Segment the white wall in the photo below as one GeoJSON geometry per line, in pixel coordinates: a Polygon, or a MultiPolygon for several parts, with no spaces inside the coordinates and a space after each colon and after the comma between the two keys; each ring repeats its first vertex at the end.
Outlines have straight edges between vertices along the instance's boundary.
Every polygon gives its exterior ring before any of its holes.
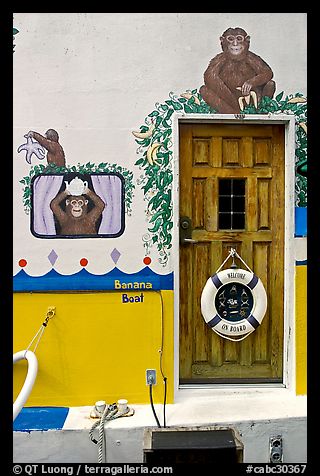
{"type": "MultiPolygon", "coordinates": [[[[98,448],[90,441],[89,430],[50,430],[45,432],[40,431],[22,432],[15,432],[13,439],[13,463],[98,463],[98,448]]],[[[305,418],[298,418],[289,420],[283,419],[272,421],[246,421],[232,425],[240,434],[244,449],[243,457],[244,463],[269,463],[269,437],[281,435],[283,439],[283,463],[305,463],[307,459],[307,435],[305,418]]],[[[143,463],[143,427],[126,429],[118,428],[106,429],[106,451],[108,463],[143,463]]]]}
{"type": "MultiPolygon", "coordinates": [[[[99,274],[111,270],[114,265],[109,255],[115,246],[122,252],[121,269],[131,273],[142,269],[141,262],[145,252],[142,238],[148,231],[143,194],[137,182],[132,206],[133,214],[126,218],[126,231],[121,237],[110,240],[95,240],[93,248],[91,239],[73,240],[53,240],[45,240],[33,237],[30,232],[30,217],[23,211],[21,178],[29,172],[30,166],[16,149],[25,141],[23,135],[31,129],[43,133],[50,127],[58,130],[69,166],[90,161],[116,163],[133,171],[136,182],[141,172],[134,164],[138,157],[136,153],[137,146],[131,131],[139,129],[157,102],[164,103],[171,91],[179,95],[187,89],[199,89],[203,82],[203,74],[211,58],[220,52],[219,36],[229,27],[242,26],[251,37],[251,50],[263,58],[272,68],[277,87],[276,93],[283,91],[287,94],[306,93],[306,25],[307,17],[305,13],[14,13],[13,25],[20,31],[15,37],[13,100],[14,136],[13,153],[14,175],[14,275],[20,270],[17,262],[22,257],[28,259],[28,273],[39,277],[52,269],[47,257],[53,247],[60,257],[56,267],[60,273],[71,274],[80,270],[79,259],[85,255],[89,260],[88,271],[99,274]]],[[[159,264],[157,250],[153,246],[151,268],[160,274],[172,271],[171,259],[165,268],[159,264]]],[[[31,166],[42,162],[33,156],[31,166]]]]}

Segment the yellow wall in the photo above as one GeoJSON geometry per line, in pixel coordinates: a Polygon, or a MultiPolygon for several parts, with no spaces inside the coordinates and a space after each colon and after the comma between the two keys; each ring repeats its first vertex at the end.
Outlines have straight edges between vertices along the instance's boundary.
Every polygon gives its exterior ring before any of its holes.
{"type": "MultiPolygon", "coordinates": [[[[173,291],[138,291],[125,293],[130,297],[143,296],[143,302],[122,303],[123,292],[116,292],[38,293],[14,293],[14,352],[25,349],[40,327],[50,306],[55,306],[56,314],[49,322],[36,351],[39,367],[37,378],[26,406],[73,406],[90,405],[101,399],[111,403],[125,397],[131,403],[149,403],[149,389],[146,383],[145,372],[147,368],[155,368],[157,373],[157,383],[153,391],[154,403],[163,403],[164,385],[160,370],[160,352],[162,337],[162,308],[163,312],[164,345],[162,367],[164,374],[167,378],[167,403],[173,403],[174,374],[173,365],[173,291]]],[[[307,266],[296,266],[296,393],[299,395],[307,393],[307,328],[306,321],[307,299],[307,266]]],[[[14,365],[14,400],[22,386],[25,378],[27,364],[25,360],[14,365]]]]}
{"type": "MultiPolygon", "coordinates": [[[[149,388],[146,384],[145,372],[147,368],[157,369],[157,383],[153,391],[154,403],[163,403],[164,385],[160,370],[160,354],[162,330],[161,314],[162,310],[161,296],[163,300],[164,334],[163,371],[167,379],[167,403],[173,402],[173,291],[140,291],[128,292],[128,296],[143,296],[143,302],[122,303],[123,292],[79,293],[14,293],[14,352],[25,349],[40,327],[50,306],[56,306],[56,314],[49,322],[36,351],[39,367],[36,381],[26,406],[78,406],[94,404],[98,400],[104,400],[111,403],[125,397],[130,403],[149,403],[149,388]]],[[[27,365],[26,361],[21,361],[14,365],[14,400],[22,386],[25,378],[27,365]]]]}
{"type": "Polygon", "coordinates": [[[307,266],[296,266],[296,394],[301,395],[307,393],[307,266]]]}

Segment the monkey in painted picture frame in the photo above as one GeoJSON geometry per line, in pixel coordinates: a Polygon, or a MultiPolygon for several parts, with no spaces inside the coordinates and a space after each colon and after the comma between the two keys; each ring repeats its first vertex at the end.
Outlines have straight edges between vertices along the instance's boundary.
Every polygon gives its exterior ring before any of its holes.
{"type": "Polygon", "coordinates": [[[72,235],[97,235],[96,224],[102,213],[106,205],[100,197],[87,187],[82,194],[74,196],[66,189],[61,192],[51,201],[50,206],[56,220],[61,230],[56,234],[69,236],[72,235]],[[88,208],[88,197],[92,201],[93,207],[89,212],[88,208]],[[63,203],[64,208],[60,207],[63,203]]]}
{"type": "Polygon", "coordinates": [[[276,87],[275,81],[273,79],[273,72],[269,65],[259,56],[249,50],[250,44],[250,37],[244,29],[238,27],[227,29],[220,38],[222,52],[215,56],[210,62],[204,74],[204,82],[199,91],[205,102],[218,112],[225,114],[236,114],[241,112],[244,108],[246,104],[252,104],[257,108],[260,101],[263,96],[273,97],[276,87]]]}

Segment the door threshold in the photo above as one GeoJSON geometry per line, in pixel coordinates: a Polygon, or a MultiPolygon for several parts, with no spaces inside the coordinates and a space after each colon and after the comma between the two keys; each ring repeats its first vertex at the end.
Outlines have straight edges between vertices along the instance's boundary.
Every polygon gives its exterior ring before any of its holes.
{"type": "Polygon", "coordinates": [[[218,383],[216,384],[210,383],[204,384],[206,383],[185,383],[183,384],[179,384],[178,388],[179,390],[188,389],[238,389],[249,388],[253,389],[268,388],[286,388],[285,383],[242,383],[244,384],[232,383],[228,384],[224,383],[218,383]]]}

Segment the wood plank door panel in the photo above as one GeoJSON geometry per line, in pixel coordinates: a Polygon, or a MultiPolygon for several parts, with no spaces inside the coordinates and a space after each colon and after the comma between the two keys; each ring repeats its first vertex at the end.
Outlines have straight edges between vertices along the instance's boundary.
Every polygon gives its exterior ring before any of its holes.
{"type": "MultiPolygon", "coordinates": [[[[283,334],[284,252],[284,129],[282,125],[212,124],[185,123],[180,125],[180,216],[190,217],[192,221],[192,237],[197,243],[180,245],[180,313],[179,329],[180,383],[215,382],[282,382],[283,334]],[[235,248],[242,258],[262,281],[267,293],[268,307],[262,323],[255,332],[241,342],[232,342],[219,336],[207,326],[201,314],[200,301],[202,290],[208,278],[214,274],[228,254],[231,247],[235,248]],[[219,181],[225,179],[242,179],[245,184],[245,226],[241,229],[219,229],[219,181]]],[[[231,265],[230,260],[223,269],[231,265]]]]}

